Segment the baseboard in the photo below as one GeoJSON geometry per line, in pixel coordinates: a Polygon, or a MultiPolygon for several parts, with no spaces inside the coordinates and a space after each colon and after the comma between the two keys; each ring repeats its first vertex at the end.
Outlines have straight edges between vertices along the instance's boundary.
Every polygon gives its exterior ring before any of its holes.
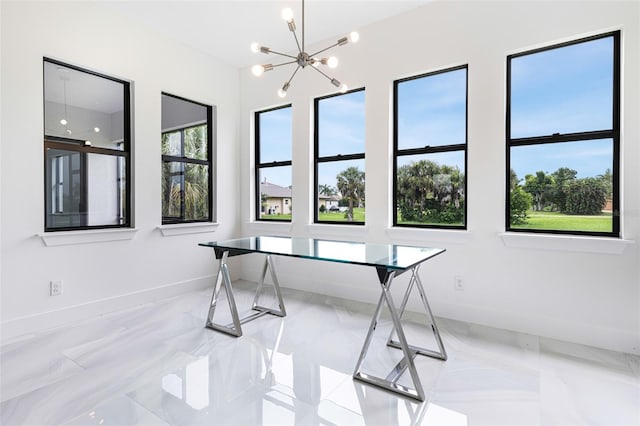
{"type": "MultiPolygon", "coordinates": [[[[455,303],[431,298],[429,302],[435,316],[450,319],[547,338],[591,346],[618,352],[640,355],[640,336],[635,331],[586,324],[564,318],[554,318],[542,315],[535,312],[528,313],[500,310],[474,305],[455,303]]],[[[302,280],[295,276],[284,271],[278,271],[280,286],[363,302],[376,304],[381,292],[376,286],[355,286],[342,282],[333,282],[321,281],[315,276],[309,276],[302,280]]],[[[257,281],[258,269],[249,267],[244,269],[241,278],[250,281],[257,281]]],[[[414,296],[407,306],[408,311],[421,311],[419,299],[414,296]]]]}
{"type": "Polygon", "coordinates": [[[93,301],[64,308],[8,320],[0,323],[0,335],[3,339],[0,344],[4,344],[10,339],[15,339],[22,335],[39,332],[76,322],[86,320],[101,315],[174,296],[190,291],[208,288],[213,284],[215,276],[211,275],[134,292],[93,301]]]}

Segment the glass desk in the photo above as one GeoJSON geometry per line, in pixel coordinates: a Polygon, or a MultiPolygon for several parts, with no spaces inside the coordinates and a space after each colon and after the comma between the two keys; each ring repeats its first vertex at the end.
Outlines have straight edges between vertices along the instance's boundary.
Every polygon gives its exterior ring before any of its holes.
{"type": "Polygon", "coordinates": [[[414,362],[415,356],[419,354],[443,360],[448,359],[426,296],[418,271],[422,263],[444,252],[442,248],[415,247],[398,245],[335,241],[307,238],[258,236],[221,241],[200,243],[199,246],[213,248],[219,267],[206,322],[206,327],[238,337],[242,335],[242,324],[267,314],[285,317],[286,312],[272,257],[276,255],[367,266],[376,268],[381,288],[381,294],[353,375],[354,379],[364,382],[422,401],[424,400],[424,393],[414,362]],[[234,297],[227,261],[228,257],[251,253],[261,253],[267,255],[251,308],[254,313],[240,319],[234,297]],[[367,353],[384,304],[388,307],[393,327],[386,345],[402,350],[404,356],[385,378],[361,372],[361,365],[367,353]],[[423,306],[431,325],[439,351],[435,351],[408,344],[401,322],[409,296],[414,286],[418,289],[423,306]],[[406,272],[411,272],[411,279],[398,309],[389,290],[394,277],[406,272]],[[226,325],[215,323],[214,318],[221,290],[224,285],[232,320],[231,324],[226,325]],[[260,299],[268,270],[273,282],[278,308],[271,308],[260,305],[260,299]],[[398,380],[408,369],[414,388],[398,384],[398,380]]]}

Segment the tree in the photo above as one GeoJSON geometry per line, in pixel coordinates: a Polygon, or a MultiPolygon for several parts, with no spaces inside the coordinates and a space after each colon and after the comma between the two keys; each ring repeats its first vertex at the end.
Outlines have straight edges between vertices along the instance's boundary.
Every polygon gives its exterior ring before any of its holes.
{"type": "Polygon", "coordinates": [[[557,210],[564,212],[566,209],[566,196],[569,185],[576,179],[577,171],[566,167],[562,167],[555,171],[552,175],[555,184],[552,191],[552,200],[555,205],[557,210]]]}
{"type": "Polygon", "coordinates": [[[510,196],[510,225],[517,225],[526,223],[528,218],[528,212],[531,208],[533,200],[532,195],[529,193],[524,191],[520,185],[516,185],[511,191],[510,196]]]}
{"type": "Polygon", "coordinates": [[[596,178],[583,178],[571,182],[567,189],[566,213],[577,215],[600,215],[606,202],[607,189],[600,179],[596,178]]]}
{"type": "Polygon", "coordinates": [[[464,220],[464,174],[455,166],[443,165],[427,160],[420,160],[400,167],[397,172],[396,194],[397,204],[402,220],[407,221],[442,223],[458,223],[464,220]]]}
{"type": "Polygon", "coordinates": [[[513,169],[510,169],[510,190],[513,190],[519,184],[519,180],[516,173],[513,169]]]}
{"type": "Polygon", "coordinates": [[[552,176],[542,171],[537,171],[535,176],[530,174],[525,176],[525,183],[523,187],[524,190],[532,195],[534,203],[534,210],[538,211],[542,211],[544,207],[551,203],[554,185],[554,181],[552,176]]]}
{"type": "Polygon", "coordinates": [[[613,177],[611,171],[611,169],[606,169],[605,173],[601,175],[598,175],[597,178],[601,181],[605,188],[606,192],[606,198],[611,199],[613,195],[612,194],[613,177]]]}
{"type": "Polygon", "coordinates": [[[337,195],[337,190],[334,186],[324,184],[320,184],[318,189],[319,193],[323,195],[330,196],[337,195]]]}
{"type": "Polygon", "coordinates": [[[427,203],[429,198],[433,198],[434,186],[433,176],[439,173],[439,168],[437,164],[431,161],[421,160],[400,167],[397,172],[397,198],[398,206],[402,219],[406,221],[426,221],[428,213],[427,203]]]}
{"type": "Polygon", "coordinates": [[[365,173],[361,171],[356,167],[350,167],[336,175],[337,187],[343,199],[348,201],[347,220],[349,221],[353,221],[353,209],[354,205],[359,205],[364,198],[365,182],[365,173]]]}

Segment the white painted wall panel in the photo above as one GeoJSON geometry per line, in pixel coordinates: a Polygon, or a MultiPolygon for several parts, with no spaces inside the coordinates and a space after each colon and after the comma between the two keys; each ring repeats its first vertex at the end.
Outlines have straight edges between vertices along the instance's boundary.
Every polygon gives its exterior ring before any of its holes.
{"type": "MultiPolygon", "coordinates": [[[[618,29],[622,30],[623,63],[622,188],[623,239],[640,239],[640,194],[636,188],[640,177],[640,115],[639,98],[640,6],[639,2],[589,1],[565,2],[439,2],[360,29],[361,42],[334,50],[341,65],[330,73],[353,88],[366,87],[366,184],[367,212],[365,229],[324,225],[308,225],[312,220],[313,98],[332,92],[332,86],[316,72],[300,70],[289,89],[286,101],[293,103],[293,221],[289,229],[292,235],[441,246],[448,251],[423,267],[422,272],[436,315],[640,354],[640,264],[637,244],[614,244],[622,254],[599,254],[606,245],[596,241],[565,238],[563,242],[536,238],[524,247],[506,246],[504,241],[505,85],[507,54],[618,29]],[[468,231],[402,231],[386,229],[392,224],[391,200],[392,128],[392,80],[463,64],[469,64],[468,179],[468,231]],[[465,291],[454,291],[454,275],[463,275],[465,291]]],[[[255,79],[248,68],[242,70],[241,160],[242,182],[241,217],[243,234],[269,233],[288,234],[279,224],[270,232],[267,224],[252,224],[252,111],[284,103],[275,93],[292,71],[284,66],[255,79]]],[[[375,302],[378,293],[375,271],[363,268],[284,259],[280,261],[281,285],[375,302]]],[[[256,261],[245,261],[244,278],[255,279],[259,269],[256,261]]],[[[265,60],[264,55],[256,57],[256,63],[265,60]]],[[[418,308],[417,297],[411,306],[418,308]]]]}

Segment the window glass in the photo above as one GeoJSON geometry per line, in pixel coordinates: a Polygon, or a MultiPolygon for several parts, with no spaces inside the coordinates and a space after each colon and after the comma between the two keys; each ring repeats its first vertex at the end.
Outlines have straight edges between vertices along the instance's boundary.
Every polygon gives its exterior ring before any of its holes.
{"type": "Polygon", "coordinates": [[[45,231],[51,231],[130,226],[129,184],[127,176],[131,167],[128,160],[130,150],[129,83],[45,58],[43,63],[44,83],[45,208],[45,231]]]}
{"type": "Polygon", "coordinates": [[[395,134],[394,219],[395,226],[466,228],[466,146],[467,124],[467,67],[463,66],[396,81],[394,85],[395,107],[395,134]]]}
{"type": "Polygon", "coordinates": [[[292,157],[291,118],[292,110],[291,105],[287,105],[267,110],[255,112],[255,154],[256,159],[255,168],[256,172],[255,213],[256,220],[275,221],[291,221],[292,215],[292,157]]]}
{"type": "Polygon", "coordinates": [[[466,69],[459,69],[453,71],[435,74],[428,77],[411,79],[403,82],[397,86],[397,100],[398,116],[397,127],[399,149],[418,148],[465,143],[466,139],[466,69]]]}
{"type": "Polygon", "coordinates": [[[365,174],[364,170],[365,162],[363,158],[358,160],[352,160],[318,163],[318,195],[319,221],[336,222],[365,222],[365,174]]]}
{"type": "Polygon", "coordinates": [[[89,141],[92,146],[120,150],[125,149],[122,143],[125,132],[125,102],[124,83],[92,74],[63,64],[44,61],[44,88],[45,134],[50,137],[57,137],[85,142],[89,141]]]}
{"type": "Polygon", "coordinates": [[[292,170],[291,166],[282,166],[280,167],[271,167],[259,169],[260,194],[260,218],[264,220],[291,220],[292,210],[291,202],[292,198],[291,173],[292,170]]]}
{"type": "Polygon", "coordinates": [[[204,221],[212,221],[211,203],[212,199],[212,150],[211,137],[212,107],[172,95],[162,93],[162,130],[161,141],[162,163],[162,208],[163,224],[204,221]]]}
{"type": "Polygon", "coordinates": [[[612,129],[613,105],[613,36],[594,40],[513,58],[511,62],[511,137],[515,138],[590,131],[608,129],[612,129]]]}
{"type": "Polygon", "coordinates": [[[314,112],[316,125],[315,138],[315,164],[316,176],[315,223],[365,224],[365,92],[363,88],[343,94],[332,95],[316,99],[314,112]]]}
{"type": "Polygon", "coordinates": [[[284,108],[280,108],[260,113],[259,127],[260,141],[260,156],[259,163],[266,163],[276,161],[280,161],[291,160],[292,155],[291,151],[292,147],[291,131],[292,127],[291,120],[291,106],[284,108]]]}
{"type": "Polygon", "coordinates": [[[453,152],[412,155],[398,157],[396,190],[397,212],[397,224],[406,225],[434,225],[445,224],[462,226],[465,222],[465,166],[464,151],[451,151],[453,152]]]}
{"type": "Polygon", "coordinates": [[[364,90],[359,90],[341,95],[324,98],[317,103],[317,115],[319,147],[319,157],[360,153],[365,152],[365,110],[364,106],[365,94],[364,90]]]}
{"type": "Polygon", "coordinates": [[[507,126],[511,129],[507,153],[507,230],[518,231],[619,236],[618,180],[619,156],[619,106],[613,101],[619,97],[619,31],[544,49],[513,55],[508,58],[510,72],[508,76],[510,91],[507,99],[509,111],[507,126]]]}

